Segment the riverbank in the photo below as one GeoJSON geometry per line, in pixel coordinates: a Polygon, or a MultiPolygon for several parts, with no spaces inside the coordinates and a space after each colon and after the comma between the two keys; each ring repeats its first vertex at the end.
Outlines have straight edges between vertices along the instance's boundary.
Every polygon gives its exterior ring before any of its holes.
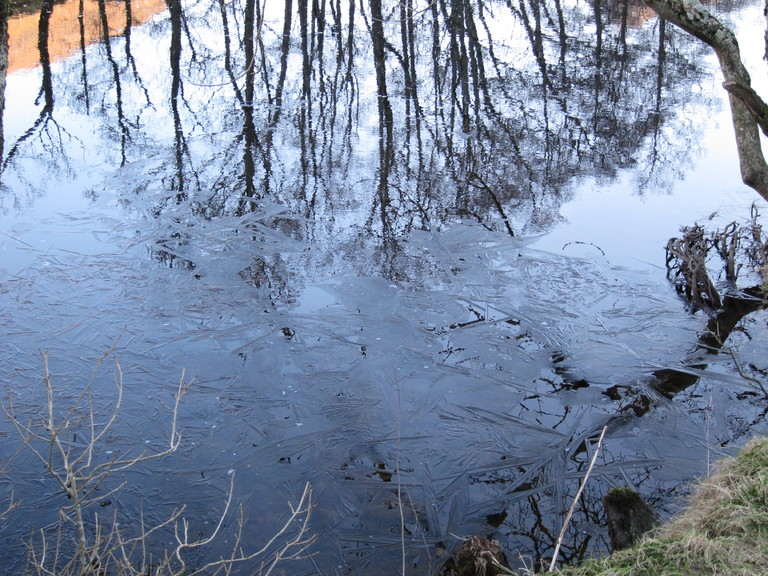
{"type": "Polygon", "coordinates": [[[637,546],[617,552],[606,558],[548,573],[563,576],[703,576],[711,575],[748,576],[765,575],[768,570],[768,439],[755,439],[748,443],[735,459],[723,461],[715,474],[701,481],[683,512],[673,520],[648,535],[637,546]]]}

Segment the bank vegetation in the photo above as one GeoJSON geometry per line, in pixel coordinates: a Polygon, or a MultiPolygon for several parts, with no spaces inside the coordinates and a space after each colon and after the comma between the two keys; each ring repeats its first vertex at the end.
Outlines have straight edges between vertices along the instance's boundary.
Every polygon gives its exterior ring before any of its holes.
{"type": "Polygon", "coordinates": [[[683,512],[671,521],[647,535],[634,547],[616,552],[606,558],[588,562],[580,566],[564,568],[551,573],[561,576],[706,576],[710,575],[747,576],[764,576],[768,566],[768,439],[763,438],[750,441],[735,459],[723,461],[715,474],[700,481],[683,512]]]}

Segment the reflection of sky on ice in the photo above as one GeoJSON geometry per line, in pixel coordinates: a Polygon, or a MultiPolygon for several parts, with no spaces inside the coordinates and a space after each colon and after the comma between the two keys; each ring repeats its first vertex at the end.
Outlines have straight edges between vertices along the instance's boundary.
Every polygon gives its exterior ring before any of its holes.
{"type": "MultiPolygon", "coordinates": [[[[338,212],[323,246],[293,237],[273,225],[285,208],[262,201],[256,214],[208,219],[193,215],[187,204],[169,208],[160,219],[150,214],[165,185],[152,179],[141,196],[131,189],[163,161],[151,153],[105,173],[99,155],[73,154],[69,177],[51,178],[45,190],[23,182],[5,182],[32,195],[19,211],[9,204],[0,219],[2,329],[12,340],[3,342],[2,379],[18,383],[22,402],[32,403],[40,366],[37,349],[50,349],[58,380],[74,388],[97,356],[124,330],[118,353],[130,388],[123,414],[127,423],[111,441],[129,447],[137,435],[153,443],[165,402],[183,367],[194,382],[180,419],[185,441],[179,457],[130,477],[135,486],[152,484],[146,495],[165,497],[162,506],[180,504],[185,491],[201,494],[191,510],[209,514],[218,507],[229,470],[237,469],[237,497],[248,500],[257,540],[273,527],[265,520],[283,513],[286,496],[305,480],[314,483],[318,503],[314,526],[322,533],[320,564],[353,562],[338,550],[367,544],[384,558],[397,558],[391,546],[399,518],[392,506],[392,486],[376,474],[393,471],[399,458],[402,478],[414,503],[408,519],[412,532],[431,544],[450,541],[450,535],[488,530],[484,517],[505,510],[511,517],[497,536],[528,553],[527,529],[533,530],[528,498],[539,498],[546,521],[557,516],[580,477],[581,443],[619,407],[602,392],[612,386],[642,386],[653,368],[678,363],[695,343],[702,319],[688,314],[665,280],[663,245],[680,227],[718,212],[723,222],[742,216],[756,195],[740,184],[726,109],[722,107],[695,145],[702,151],[680,181],[636,194],[646,175],[627,169],[609,184],[586,176],[568,184],[576,196],[559,210],[564,221],[542,236],[516,239],[457,218],[437,231],[414,231],[401,238],[395,263],[419,272],[409,285],[382,278],[374,261],[390,255],[354,241],[363,228],[360,206],[338,212]],[[148,252],[173,232],[188,235],[173,250],[196,264],[195,270],[164,268],[148,252]],[[283,263],[285,278],[270,274],[249,285],[238,274],[255,256],[283,263]],[[590,387],[572,387],[583,379],[590,387]]],[[[673,493],[678,483],[700,472],[709,446],[702,441],[703,426],[720,442],[737,434],[728,424],[730,391],[715,380],[703,383],[696,395],[684,395],[639,419],[618,423],[609,437],[599,483],[635,482],[653,495],[673,493]],[[716,405],[713,420],[706,421],[701,403],[716,405]]],[[[6,146],[30,125],[37,113],[26,106],[37,95],[38,72],[23,72],[10,77],[6,146]]],[[[135,29],[132,38],[140,68],[158,74],[166,67],[167,44],[148,29],[135,29]]],[[[57,101],[55,117],[89,147],[112,146],[82,115],[58,114],[67,103],[57,101]]],[[[172,140],[166,92],[145,115],[144,128],[157,140],[172,140]]],[[[362,165],[378,148],[378,127],[363,127],[355,150],[362,165]]],[[[29,156],[28,182],[46,184],[47,175],[33,172],[35,157],[29,156]]],[[[139,488],[128,488],[124,509],[145,499],[139,488]]],[[[594,529],[587,517],[574,521],[578,533],[594,529]]],[[[206,90],[189,83],[188,98],[206,90]]],[[[363,118],[375,117],[376,107],[368,106],[363,118]]],[[[718,78],[701,90],[718,90],[718,78]]],[[[33,483],[19,488],[34,494],[33,483]]],[[[205,146],[204,135],[191,146],[205,146]]],[[[658,502],[668,511],[671,499],[658,502]]]]}
{"type": "MultiPolygon", "coordinates": [[[[111,249],[103,245],[105,227],[90,229],[90,225],[99,223],[99,214],[112,218],[115,214],[114,203],[94,203],[88,196],[87,191],[103,182],[104,160],[91,152],[99,141],[95,125],[86,116],[56,112],[57,125],[49,128],[50,133],[64,134],[62,141],[67,148],[68,161],[55,167],[55,174],[47,174],[34,156],[24,157],[20,160],[18,169],[7,171],[3,176],[3,184],[7,193],[0,200],[0,268],[7,274],[15,275],[39,260],[44,266],[46,255],[54,257],[66,250],[84,254],[96,253],[111,249]]],[[[4,116],[5,130],[5,152],[33,124],[40,110],[27,104],[36,100],[40,86],[39,68],[14,74],[8,78],[7,89],[9,95],[4,116]]]]}

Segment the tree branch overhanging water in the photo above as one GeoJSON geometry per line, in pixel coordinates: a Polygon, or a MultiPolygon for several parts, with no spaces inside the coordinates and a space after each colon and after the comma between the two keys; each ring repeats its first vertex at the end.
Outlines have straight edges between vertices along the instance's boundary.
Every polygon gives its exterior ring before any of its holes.
{"type": "Polygon", "coordinates": [[[768,167],[761,147],[758,125],[765,131],[768,123],[768,108],[751,87],[751,79],[742,61],[738,43],[734,33],[714,16],[697,0],[646,0],[647,4],[663,17],[710,46],[716,52],[725,81],[725,87],[728,91],[743,182],[755,190],[768,201],[768,167]]]}

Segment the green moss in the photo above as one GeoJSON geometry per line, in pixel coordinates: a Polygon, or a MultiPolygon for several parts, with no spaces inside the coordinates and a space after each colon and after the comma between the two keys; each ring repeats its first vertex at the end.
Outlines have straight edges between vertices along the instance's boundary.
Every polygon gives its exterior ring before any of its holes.
{"type": "Polygon", "coordinates": [[[606,496],[606,503],[614,504],[618,506],[622,506],[626,507],[639,504],[643,500],[634,489],[626,487],[616,487],[609,490],[606,496]]]}

